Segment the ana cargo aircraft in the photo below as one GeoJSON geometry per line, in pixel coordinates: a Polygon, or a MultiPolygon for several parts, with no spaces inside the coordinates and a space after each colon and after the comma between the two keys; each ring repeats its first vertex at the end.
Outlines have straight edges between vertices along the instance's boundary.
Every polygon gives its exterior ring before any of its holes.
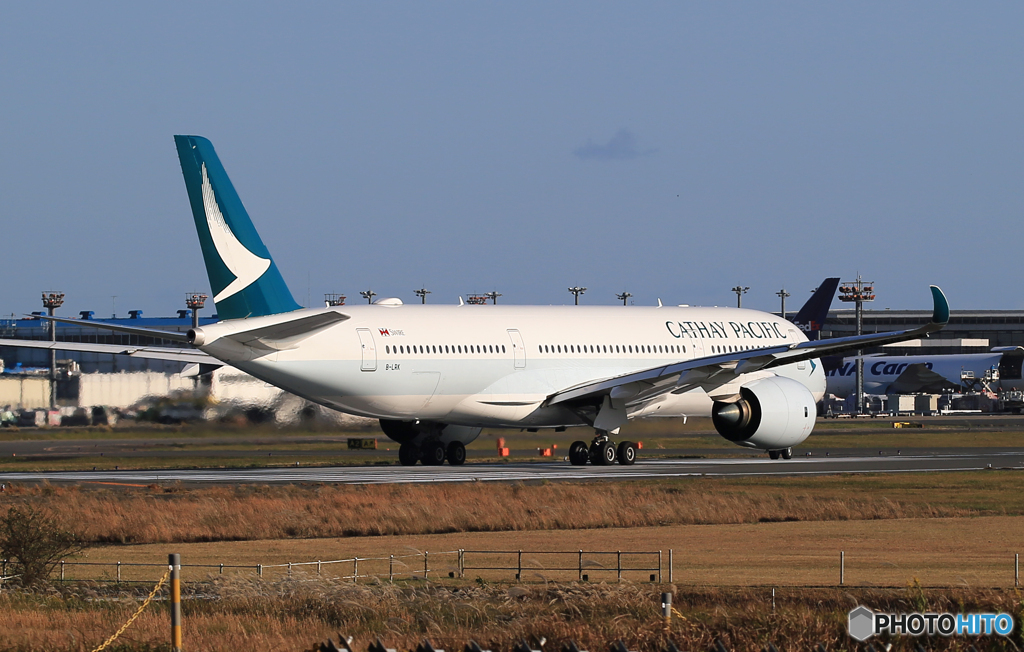
{"type": "Polygon", "coordinates": [[[574,441],[568,454],[573,465],[633,464],[637,447],[629,441],[613,442],[621,426],[637,416],[710,416],[718,432],[730,442],[786,458],[811,432],[826,383],[819,356],[921,337],[944,327],[950,310],[940,289],[932,286],[933,321],[914,330],[810,342],[795,324],[769,313],[743,309],[683,307],[548,307],[405,305],[397,298],[380,299],[371,305],[302,308],[296,303],[236,193],[210,141],[197,136],[175,136],[175,142],[220,321],[180,334],[95,323],[96,327],[177,341],[189,348],[171,349],[5,340],[1,344],[96,351],[186,361],[192,374],[225,363],[306,399],[343,412],[379,419],[384,434],[399,443],[402,464],[463,464],[466,448],[485,427],[529,429],[589,426],[596,430],[592,442],[574,441]]]}
{"type": "MultiPolygon", "coordinates": [[[[1022,377],[1022,363],[1024,359],[1024,350],[1019,347],[996,347],[989,353],[892,356],[877,354],[864,357],[864,391],[870,394],[883,394],[940,393],[946,391],[981,390],[986,384],[991,389],[1024,389],[1022,377]]],[[[856,389],[856,356],[837,360],[824,360],[828,393],[841,397],[851,395],[856,389]]]]}

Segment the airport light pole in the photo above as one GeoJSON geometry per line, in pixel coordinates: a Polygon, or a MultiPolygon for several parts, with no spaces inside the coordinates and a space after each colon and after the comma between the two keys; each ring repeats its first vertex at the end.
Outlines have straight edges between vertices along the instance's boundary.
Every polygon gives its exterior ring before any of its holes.
{"type": "Polygon", "coordinates": [[[786,301],[786,298],[792,296],[783,287],[780,291],[775,293],[775,294],[781,298],[781,317],[786,320],[786,309],[785,305],[786,301]]]}
{"type": "Polygon", "coordinates": [[[583,294],[587,289],[586,287],[574,286],[568,288],[568,291],[574,295],[574,305],[579,305],[579,296],[583,294]]]}
{"type": "Polygon", "coordinates": [[[741,286],[737,285],[730,290],[737,294],[737,307],[742,309],[742,295],[748,292],[750,288],[749,286],[741,286]]]}
{"type": "Polygon", "coordinates": [[[426,303],[426,295],[431,293],[431,291],[424,289],[426,288],[422,288],[414,291],[415,295],[421,298],[421,303],[424,304],[426,303]]]}
{"type": "Polygon", "coordinates": [[[492,305],[496,305],[497,298],[503,295],[494,291],[484,294],[484,296],[492,301],[492,305]]]}
{"type": "Polygon", "coordinates": [[[373,298],[377,293],[371,290],[367,290],[365,291],[360,291],[360,295],[368,301],[368,304],[372,304],[373,298]]]}
{"type": "MultiPolygon", "coordinates": [[[[856,281],[841,284],[839,288],[840,295],[839,300],[846,302],[851,302],[855,303],[856,327],[856,332],[858,336],[863,334],[863,303],[873,301],[875,297],[873,282],[865,282],[858,273],[856,281]]],[[[862,414],[864,410],[863,350],[859,348],[856,352],[856,414],[862,414]]]]}
{"type": "MultiPolygon", "coordinates": [[[[61,307],[64,301],[65,296],[63,292],[51,291],[44,291],[42,294],[42,302],[50,317],[54,316],[55,309],[61,307]]],[[[56,349],[50,349],[50,367],[49,371],[50,387],[50,409],[56,409],[56,349]]],[[[56,323],[52,320],[48,320],[48,327],[50,331],[50,338],[51,342],[56,342],[56,323]]]]}
{"type": "Polygon", "coordinates": [[[192,324],[193,329],[198,328],[199,322],[198,311],[205,306],[205,301],[208,297],[208,295],[197,292],[193,292],[186,295],[186,306],[191,310],[192,324]]]}
{"type": "Polygon", "coordinates": [[[621,300],[624,306],[628,305],[627,304],[627,300],[633,296],[630,292],[625,292],[616,295],[617,299],[621,300]]]}

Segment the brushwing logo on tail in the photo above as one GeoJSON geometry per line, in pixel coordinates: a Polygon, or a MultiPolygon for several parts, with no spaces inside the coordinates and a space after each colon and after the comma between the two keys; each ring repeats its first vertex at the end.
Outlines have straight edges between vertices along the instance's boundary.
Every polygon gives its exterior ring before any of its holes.
{"type": "Polygon", "coordinates": [[[236,278],[214,297],[215,304],[243,290],[261,277],[271,265],[271,261],[253,254],[238,239],[227,224],[218,204],[211,184],[209,180],[205,163],[202,163],[202,190],[204,207],[209,231],[214,246],[224,264],[236,278]]]}

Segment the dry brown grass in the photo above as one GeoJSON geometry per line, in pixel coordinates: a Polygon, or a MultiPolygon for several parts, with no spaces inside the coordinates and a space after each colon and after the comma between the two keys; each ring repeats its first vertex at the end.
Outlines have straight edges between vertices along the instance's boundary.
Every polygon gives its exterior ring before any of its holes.
{"type": "MultiPolygon", "coordinates": [[[[851,642],[845,631],[845,614],[857,603],[884,610],[907,611],[923,606],[944,611],[1005,611],[1021,616],[1021,596],[1009,591],[967,589],[937,590],[900,589],[894,590],[786,589],[777,592],[774,611],[768,590],[696,588],[629,585],[462,586],[455,588],[429,584],[356,586],[342,582],[296,580],[264,581],[233,578],[196,588],[203,596],[183,599],[185,649],[210,651],[265,650],[298,652],[339,633],[354,636],[353,647],[359,651],[380,637],[388,646],[407,651],[426,637],[437,647],[457,651],[471,638],[486,648],[506,652],[516,641],[547,639],[546,650],[557,650],[565,641],[575,640],[581,648],[599,652],[620,638],[636,651],[659,650],[670,638],[682,649],[709,649],[715,639],[722,639],[729,650],[760,650],[770,641],[782,649],[807,650],[821,642],[829,649],[848,649],[851,642]],[[674,602],[680,614],[666,633],[659,615],[661,590],[674,590],[674,602]]],[[[0,649],[86,652],[116,629],[136,607],[140,594],[110,594],[101,589],[80,587],[58,595],[0,595],[0,649]]],[[[169,631],[165,605],[153,606],[122,638],[121,650],[166,650],[169,631]]],[[[928,642],[908,637],[896,640],[893,650],[908,650],[923,641],[933,650],[965,649],[965,640],[936,637],[928,642]]],[[[983,649],[1006,649],[1005,642],[991,637],[969,641],[983,649]]],[[[1019,626],[1013,640],[1021,643],[1019,626]]]]}
{"type": "MultiPolygon", "coordinates": [[[[750,586],[834,585],[839,580],[839,552],[846,552],[846,583],[853,586],[902,586],[916,578],[926,586],[1012,587],[1014,553],[1024,552],[1024,516],[965,518],[798,522],[628,528],[608,528],[555,532],[542,530],[494,533],[483,532],[326,539],[298,539],[180,544],[110,545],[88,551],[81,560],[108,564],[102,567],[75,567],[67,576],[77,578],[114,577],[113,562],[154,564],[150,567],[123,567],[123,578],[155,582],[169,553],[180,553],[184,564],[245,565],[249,568],[224,571],[252,577],[255,566],[304,561],[406,555],[428,550],[433,579],[456,569],[455,556],[437,553],[454,550],[597,551],[663,551],[664,579],[668,580],[668,549],[674,549],[674,581],[681,585],[750,586]]],[[[574,580],[576,573],[551,571],[554,566],[576,567],[575,555],[558,556],[523,554],[524,578],[528,583],[574,580]]],[[[614,568],[614,557],[585,554],[586,569],[592,580],[615,580],[615,573],[599,568],[614,568]]],[[[501,565],[515,567],[516,555],[482,557],[466,556],[469,566],[501,565]]],[[[466,580],[512,581],[514,570],[497,572],[467,571],[466,580]]],[[[403,580],[422,567],[422,558],[413,557],[395,565],[396,576],[403,580]]],[[[212,570],[186,567],[182,577],[193,582],[206,579],[212,570]]],[[[388,562],[359,564],[359,573],[388,573],[388,562]]],[[[324,575],[352,574],[351,563],[322,568],[324,575]]],[[[286,568],[265,569],[266,579],[285,576],[286,568]]],[[[632,572],[623,576],[632,581],[647,580],[648,573],[632,572]]],[[[624,565],[650,565],[651,559],[624,559],[624,565]]],[[[294,568],[295,574],[315,575],[315,567],[294,568]]]]}
{"type": "Polygon", "coordinates": [[[702,479],[668,482],[579,484],[567,483],[533,485],[486,483],[427,485],[397,485],[249,486],[190,489],[158,487],[127,489],[84,489],[80,487],[17,487],[2,495],[0,506],[29,502],[69,517],[81,525],[88,540],[98,543],[164,543],[299,538],[317,538],[465,532],[623,528],[679,524],[733,524],[775,521],[831,521],[972,516],[982,514],[1018,514],[1024,512],[1024,474],[989,474],[977,479],[951,474],[944,491],[942,476],[899,478],[842,477],[807,480],[766,481],[702,479]]]}

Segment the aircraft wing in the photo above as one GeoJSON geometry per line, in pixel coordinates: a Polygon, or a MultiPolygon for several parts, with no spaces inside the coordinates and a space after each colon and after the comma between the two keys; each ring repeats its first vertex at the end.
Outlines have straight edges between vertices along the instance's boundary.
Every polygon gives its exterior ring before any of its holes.
{"type": "Polygon", "coordinates": [[[942,375],[929,369],[922,363],[915,363],[908,366],[889,386],[889,392],[904,394],[923,392],[940,392],[946,389],[960,389],[960,385],[954,383],[942,375]]]}
{"type": "Polygon", "coordinates": [[[919,338],[942,329],[949,320],[949,306],[939,287],[931,286],[933,301],[933,313],[931,322],[916,329],[804,342],[705,357],[657,367],[597,381],[562,390],[549,396],[544,404],[577,404],[590,405],[599,404],[606,398],[619,402],[627,408],[635,407],[668,392],[682,393],[701,386],[713,398],[720,400],[738,394],[740,376],[802,361],[853,351],[870,346],[877,346],[919,338]]]}
{"type": "Polygon", "coordinates": [[[5,346],[23,348],[33,348],[121,355],[140,358],[164,360],[196,364],[222,366],[222,362],[194,348],[182,349],[154,346],[146,347],[123,345],[71,342],[55,342],[43,340],[0,339],[0,346],[5,346]]]}

